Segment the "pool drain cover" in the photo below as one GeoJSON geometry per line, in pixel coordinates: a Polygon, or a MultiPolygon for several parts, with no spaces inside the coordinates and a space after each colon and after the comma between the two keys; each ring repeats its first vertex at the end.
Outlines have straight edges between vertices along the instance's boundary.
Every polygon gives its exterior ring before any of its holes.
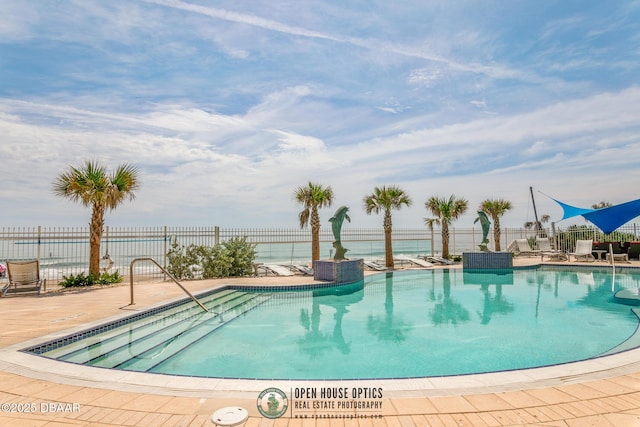
{"type": "Polygon", "coordinates": [[[234,426],[243,422],[248,418],[248,413],[245,409],[237,407],[226,407],[220,409],[213,413],[211,417],[211,421],[215,424],[219,426],[234,426]]]}

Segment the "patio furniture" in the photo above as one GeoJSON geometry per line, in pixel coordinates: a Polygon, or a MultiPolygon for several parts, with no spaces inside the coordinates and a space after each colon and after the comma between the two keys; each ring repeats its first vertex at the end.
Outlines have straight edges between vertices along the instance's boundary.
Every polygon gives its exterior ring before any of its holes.
{"type": "Polygon", "coordinates": [[[640,257],[640,242],[633,241],[635,242],[629,242],[629,245],[627,253],[628,253],[628,258],[631,259],[639,259],[640,257]]]}
{"type": "Polygon", "coordinates": [[[275,264],[258,264],[257,267],[258,276],[260,272],[263,272],[265,276],[293,276],[296,274],[289,269],[287,267],[275,264]]]}
{"type": "Polygon", "coordinates": [[[540,255],[542,251],[538,250],[535,250],[530,247],[529,242],[527,239],[515,239],[517,249],[517,255],[522,255],[533,256],[540,255]]]}
{"type": "Polygon", "coordinates": [[[2,289],[2,297],[6,296],[8,293],[17,294],[22,293],[37,292],[39,295],[44,284],[44,280],[40,278],[39,260],[34,260],[32,261],[11,261],[7,262],[7,268],[9,280],[8,284],[2,289]]]}
{"type": "Polygon", "coordinates": [[[611,262],[611,255],[613,255],[613,261],[619,261],[623,262],[630,263],[627,253],[623,253],[615,254],[617,253],[610,254],[612,253],[607,253],[606,255],[606,259],[610,264],[611,262]]]}
{"type": "Polygon", "coordinates": [[[574,256],[576,261],[581,261],[579,260],[590,262],[594,262],[595,258],[592,253],[593,240],[576,240],[576,247],[575,252],[567,254],[574,256]]]}
{"type": "Polygon", "coordinates": [[[607,253],[609,251],[602,249],[593,249],[591,253],[596,254],[598,262],[599,261],[604,261],[603,256],[603,254],[607,253]]]}
{"type": "Polygon", "coordinates": [[[375,271],[384,271],[389,270],[385,266],[379,263],[372,261],[364,261],[364,266],[365,266],[369,269],[375,271]]]}
{"type": "Polygon", "coordinates": [[[548,238],[544,238],[536,237],[537,245],[541,252],[541,261],[545,261],[544,260],[545,255],[551,259],[556,259],[561,261],[569,259],[564,253],[551,247],[550,241],[548,238]]]}

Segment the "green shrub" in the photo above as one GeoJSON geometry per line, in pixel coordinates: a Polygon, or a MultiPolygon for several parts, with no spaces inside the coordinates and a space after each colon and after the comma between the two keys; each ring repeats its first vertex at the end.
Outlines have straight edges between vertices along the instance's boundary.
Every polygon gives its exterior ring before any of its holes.
{"type": "Polygon", "coordinates": [[[193,279],[199,277],[206,279],[210,278],[246,276],[253,273],[253,263],[256,257],[255,244],[248,243],[246,238],[233,237],[229,240],[213,247],[190,245],[186,247],[174,243],[167,254],[168,264],[166,270],[178,279],[193,279]]]}
{"type": "Polygon", "coordinates": [[[224,248],[223,252],[231,261],[227,276],[233,277],[240,276],[244,276],[253,274],[253,264],[256,257],[255,244],[248,243],[246,237],[238,238],[239,237],[234,237],[222,244],[224,248]]]}
{"type": "Polygon", "coordinates": [[[63,280],[59,284],[60,286],[65,288],[72,287],[81,287],[90,286],[98,284],[105,285],[119,283],[122,281],[122,277],[117,270],[113,273],[104,272],[98,278],[91,274],[87,275],[83,272],[82,272],[77,275],[63,276],[63,280]]]}

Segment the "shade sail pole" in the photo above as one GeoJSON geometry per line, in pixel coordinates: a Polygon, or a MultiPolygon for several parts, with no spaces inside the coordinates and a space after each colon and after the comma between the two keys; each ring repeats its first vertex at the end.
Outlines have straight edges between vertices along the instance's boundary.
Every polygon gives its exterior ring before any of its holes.
{"type": "Polygon", "coordinates": [[[536,226],[536,235],[538,235],[540,230],[542,229],[541,224],[538,218],[533,191],[532,186],[530,186],[530,191],[535,220],[536,226]]]}

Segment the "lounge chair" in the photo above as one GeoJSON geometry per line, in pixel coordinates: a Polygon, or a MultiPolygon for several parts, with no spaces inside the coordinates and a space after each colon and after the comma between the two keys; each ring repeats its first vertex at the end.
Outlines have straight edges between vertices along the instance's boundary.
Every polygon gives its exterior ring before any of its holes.
{"type": "Polygon", "coordinates": [[[35,260],[33,261],[11,261],[7,262],[7,268],[9,280],[8,284],[3,287],[1,296],[3,297],[9,293],[20,293],[37,292],[39,295],[44,284],[44,280],[40,278],[39,260],[35,260]]]}
{"type": "Polygon", "coordinates": [[[416,258],[401,254],[396,257],[396,260],[400,261],[402,263],[408,262],[412,265],[421,267],[426,268],[432,267],[434,265],[433,264],[427,261],[417,258],[416,258]]]}
{"type": "Polygon", "coordinates": [[[364,264],[368,269],[376,271],[386,271],[387,269],[386,267],[378,263],[371,261],[364,261],[364,264]]]}
{"type": "Polygon", "coordinates": [[[544,261],[545,255],[551,259],[566,260],[569,258],[564,253],[558,250],[552,248],[550,242],[548,238],[540,238],[536,238],[537,245],[541,252],[541,260],[544,261]]]}
{"type": "Polygon", "coordinates": [[[265,272],[266,275],[285,276],[293,276],[296,274],[286,267],[280,265],[272,264],[263,264],[257,268],[262,268],[265,272]]]}
{"type": "Polygon", "coordinates": [[[308,267],[304,265],[291,265],[291,268],[296,271],[303,274],[304,275],[313,276],[314,272],[313,268],[308,267]]]}
{"type": "Polygon", "coordinates": [[[529,242],[527,239],[516,239],[515,241],[517,249],[516,250],[518,255],[534,256],[542,254],[540,250],[535,250],[530,247],[529,242]]]}
{"type": "Polygon", "coordinates": [[[583,260],[581,261],[594,262],[595,258],[592,253],[593,240],[576,240],[576,247],[575,252],[567,254],[570,256],[574,256],[576,261],[583,260]]]}
{"type": "Polygon", "coordinates": [[[442,257],[436,256],[425,256],[426,260],[430,262],[442,264],[447,265],[452,265],[454,262],[451,260],[442,257]]]}

